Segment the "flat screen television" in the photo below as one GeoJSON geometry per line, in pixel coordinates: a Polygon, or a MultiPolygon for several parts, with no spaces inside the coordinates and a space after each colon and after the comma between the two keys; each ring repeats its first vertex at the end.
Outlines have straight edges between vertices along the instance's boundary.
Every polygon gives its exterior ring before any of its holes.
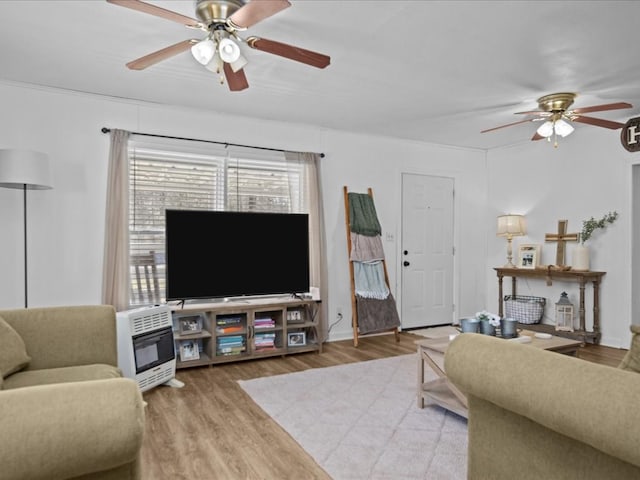
{"type": "Polygon", "coordinates": [[[167,300],[214,299],[231,297],[305,293],[309,291],[309,231],[307,214],[266,213],[167,209],[166,214],[166,276],[167,300]]]}

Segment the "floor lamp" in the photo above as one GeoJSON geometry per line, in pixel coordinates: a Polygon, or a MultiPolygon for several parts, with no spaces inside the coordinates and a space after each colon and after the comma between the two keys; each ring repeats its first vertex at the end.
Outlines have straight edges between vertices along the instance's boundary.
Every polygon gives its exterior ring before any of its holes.
{"type": "Polygon", "coordinates": [[[51,189],[49,164],[47,155],[43,153],[27,150],[0,149],[0,187],[23,190],[24,240],[24,298],[25,308],[28,308],[28,279],[27,256],[27,190],[36,190],[51,189]]]}

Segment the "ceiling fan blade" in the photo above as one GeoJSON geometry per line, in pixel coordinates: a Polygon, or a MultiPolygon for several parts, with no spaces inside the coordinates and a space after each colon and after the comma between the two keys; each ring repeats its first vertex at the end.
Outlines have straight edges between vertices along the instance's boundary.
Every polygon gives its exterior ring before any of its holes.
{"type": "Polygon", "coordinates": [[[243,6],[227,19],[232,27],[237,27],[241,29],[248,28],[265,19],[291,6],[288,0],[253,0],[243,6]]]}
{"type": "Polygon", "coordinates": [[[197,20],[177,13],[139,0],[107,0],[107,2],[159,17],[182,24],[189,27],[195,27],[199,28],[203,25],[197,20]]]}
{"type": "Polygon", "coordinates": [[[527,120],[523,120],[504,125],[503,125],[485,130],[484,130],[479,133],[484,133],[488,132],[507,127],[523,123],[526,123],[531,121],[534,119],[525,119],[527,120]]]}
{"type": "Polygon", "coordinates": [[[572,121],[577,122],[584,123],[596,126],[612,129],[618,129],[623,128],[625,124],[608,120],[601,119],[592,117],[588,117],[581,115],[573,118],[572,117],[572,121]]]}
{"type": "Polygon", "coordinates": [[[254,37],[247,38],[247,44],[252,48],[269,53],[277,55],[315,67],[320,68],[326,68],[330,63],[330,57],[322,54],[286,44],[262,38],[254,37]]]}
{"type": "Polygon", "coordinates": [[[571,110],[571,113],[575,113],[578,114],[610,110],[629,108],[633,108],[631,104],[624,102],[617,102],[619,103],[614,103],[595,106],[588,107],[578,108],[571,110]]]}
{"type": "Polygon", "coordinates": [[[539,110],[533,110],[535,111],[530,111],[516,112],[513,114],[519,115],[523,114],[524,115],[541,115],[545,116],[550,115],[550,112],[547,112],[539,110]]]}
{"type": "Polygon", "coordinates": [[[193,44],[197,43],[198,40],[188,39],[139,58],[128,63],[126,65],[129,69],[136,70],[142,70],[159,62],[183,52],[189,49],[193,44]]]}
{"type": "Polygon", "coordinates": [[[542,139],[547,138],[540,135],[536,132],[531,139],[533,141],[541,140],[542,139]]]}
{"type": "Polygon", "coordinates": [[[243,69],[241,69],[236,72],[234,72],[230,64],[224,62],[223,67],[224,72],[230,91],[240,91],[245,89],[249,86],[243,69]]]}

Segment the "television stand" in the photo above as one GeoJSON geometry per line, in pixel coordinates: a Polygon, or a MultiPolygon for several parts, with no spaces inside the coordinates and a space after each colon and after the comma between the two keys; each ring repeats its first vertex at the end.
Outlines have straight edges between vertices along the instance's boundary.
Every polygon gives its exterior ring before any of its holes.
{"type": "Polygon", "coordinates": [[[277,296],[270,298],[265,297],[250,299],[230,299],[225,301],[202,303],[187,303],[171,306],[177,360],[176,365],[177,369],[285,355],[297,353],[322,351],[322,340],[320,336],[320,300],[277,296]],[[194,330],[182,329],[184,322],[198,326],[194,330]],[[186,344],[191,346],[188,355],[181,355],[186,344]],[[197,345],[197,350],[192,345],[197,345]]]}

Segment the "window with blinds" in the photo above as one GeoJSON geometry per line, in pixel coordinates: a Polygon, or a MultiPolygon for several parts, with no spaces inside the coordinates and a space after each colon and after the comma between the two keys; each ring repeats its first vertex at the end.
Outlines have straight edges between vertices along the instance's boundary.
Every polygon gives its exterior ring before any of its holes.
{"type": "Polygon", "coordinates": [[[288,164],[282,152],[236,147],[228,147],[203,142],[132,136],[129,142],[129,232],[131,281],[130,302],[131,306],[159,303],[165,301],[165,212],[166,208],[294,213],[305,213],[302,179],[304,175],[303,166],[288,164]]]}

